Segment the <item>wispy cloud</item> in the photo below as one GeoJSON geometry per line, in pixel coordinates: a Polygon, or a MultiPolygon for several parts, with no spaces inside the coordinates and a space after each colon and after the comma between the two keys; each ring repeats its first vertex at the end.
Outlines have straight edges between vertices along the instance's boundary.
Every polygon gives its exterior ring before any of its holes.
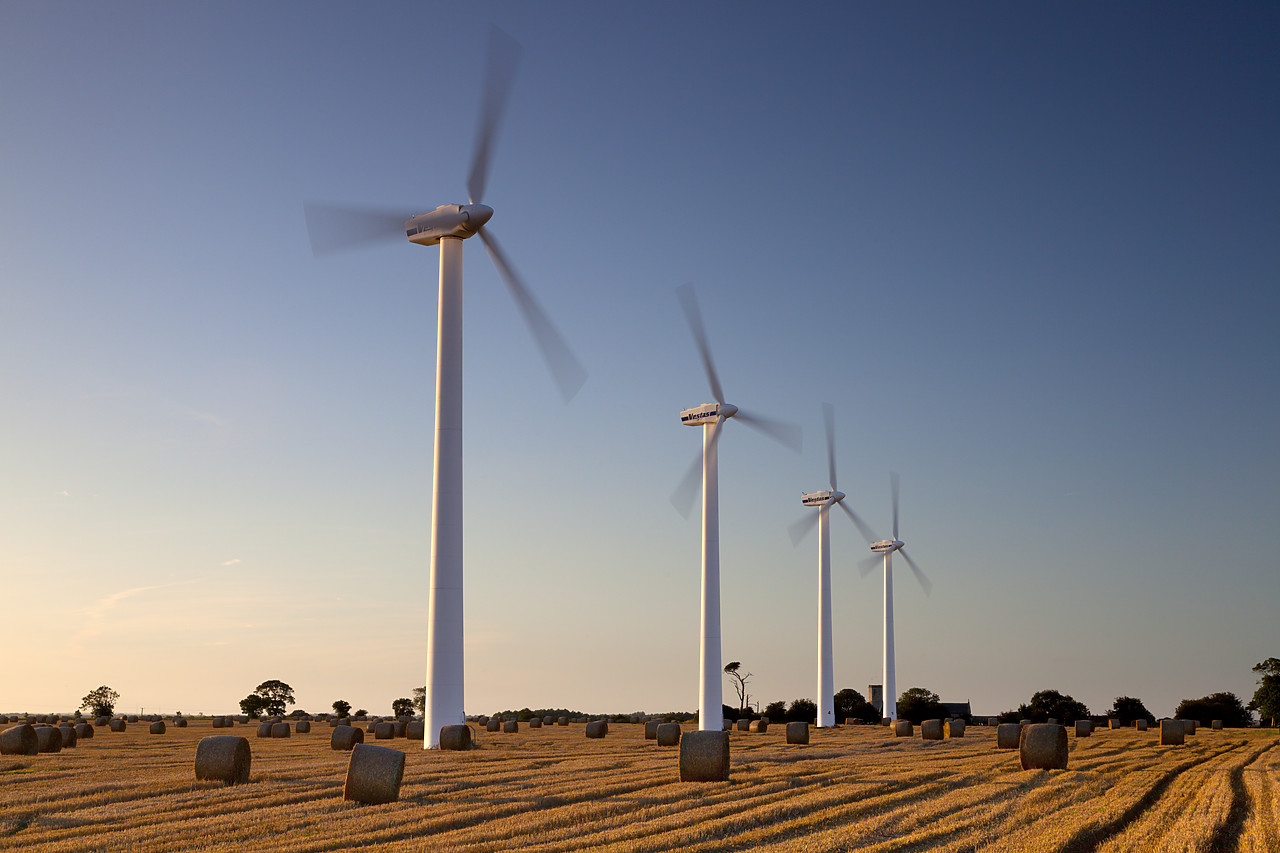
{"type": "Polygon", "coordinates": [[[159,588],[158,584],[122,590],[108,595],[81,609],[80,614],[83,618],[80,630],[67,641],[73,651],[80,651],[84,641],[103,633],[105,620],[110,611],[121,601],[136,595],[159,588]]]}
{"type": "Polygon", "coordinates": [[[227,567],[239,564],[242,562],[241,558],[236,557],[223,562],[220,565],[224,567],[227,567]]]}

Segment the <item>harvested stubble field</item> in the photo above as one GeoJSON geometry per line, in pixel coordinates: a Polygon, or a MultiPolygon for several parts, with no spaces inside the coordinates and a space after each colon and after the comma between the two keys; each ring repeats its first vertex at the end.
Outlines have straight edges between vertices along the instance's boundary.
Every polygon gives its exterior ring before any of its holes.
{"type": "Polygon", "coordinates": [[[810,745],[788,746],[782,725],[761,734],[732,732],[732,772],[727,783],[679,783],[677,749],[643,739],[643,725],[612,724],[605,740],[586,740],[581,725],[478,735],[478,747],[466,753],[426,751],[406,740],[376,742],[405,750],[408,759],[399,803],[367,807],[341,800],[349,753],[331,751],[327,724],[286,739],[256,739],[251,725],[213,731],[209,721],[193,721],[190,727],[152,736],[137,725],[120,734],[106,731],[60,754],[0,758],[0,848],[61,853],[96,851],[258,850],[287,851],[369,850],[866,851],[1280,851],[1280,744],[1274,731],[1200,731],[1180,747],[1160,747],[1158,732],[1102,731],[1070,743],[1070,770],[1023,772],[1016,751],[997,751],[993,729],[971,726],[963,739],[930,742],[894,737],[880,726],[813,730],[810,745]],[[251,783],[230,787],[194,780],[195,744],[204,736],[229,733],[248,736],[253,750],[251,783]]]}

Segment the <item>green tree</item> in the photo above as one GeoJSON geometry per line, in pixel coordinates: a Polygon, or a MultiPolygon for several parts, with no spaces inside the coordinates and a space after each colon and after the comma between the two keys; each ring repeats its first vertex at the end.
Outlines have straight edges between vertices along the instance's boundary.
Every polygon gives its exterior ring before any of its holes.
{"type": "Polygon", "coordinates": [[[79,709],[90,709],[93,714],[98,717],[105,716],[109,717],[113,715],[115,703],[120,699],[118,692],[103,684],[92,691],[83,698],[79,709]]]}
{"type": "Polygon", "coordinates": [[[418,712],[425,715],[426,701],[426,686],[413,688],[413,706],[418,712]]]}
{"type": "Polygon", "coordinates": [[[1259,686],[1248,706],[1248,710],[1256,711],[1264,723],[1275,727],[1280,719],[1280,659],[1272,657],[1252,667],[1253,672],[1263,673],[1258,682],[1259,686]]]}
{"type": "Polygon", "coordinates": [[[414,705],[413,700],[406,697],[402,697],[393,701],[392,705],[393,715],[397,717],[408,716],[413,715],[414,705]]]}
{"type": "Polygon", "coordinates": [[[881,718],[881,713],[856,689],[846,688],[837,692],[834,697],[835,709],[837,722],[842,722],[847,719],[851,718],[870,723],[878,723],[881,718]]]}
{"type": "Polygon", "coordinates": [[[243,714],[255,719],[259,718],[267,707],[267,700],[263,697],[256,693],[251,693],[239,702],[239,706],[243,714]]]}
{"type": "Polygon", "coordinates": [[[772,721],[777,722],[786,718],[787,710],[787,705],[785,701],[775,701],[765,706],[762,715],[768,717],[772,721]]]}
{"type": "Polygon", "coordinates": [[[336,715],[340,718],[345,718],[349,716],[351,709],[351,704],[344,700],[340,699],[333,702],[331,707],[336,715]]]}
{"type": "Polygon", "coordinates": [[[749,698],[746,688],[746,684],[753,674],[749,672],[743,674],[741,670],[741,662],[733,661],[724,666],[723,671],[734,679],[734,688],[739,698],[738,716],[742,716],[742,711],[747,707],[749,698]]]}
{"type": "Polygon", "coordinates": [[[1144,719],[1151,724],[1155,723],[1155,717],[1145,706],[1140,699],[1124,696],[1115,698],[1112,708],[1107,716],[1120,720],[1122,726],[1127,726],[1136,720],[1144,719]]]}
{"type": "Polygon", "coordinates": [[[1244,727],[1249,725],[1251,718],[1243,703],[1234,693],[1220,692],[1198,699],[1184,699],[1175,710],[1175,717],[1179,719],[1192,719],[1205,726],[1209,726],[1213,720],[1221,720],[1226,727],[1244,727]]]}
{"type": "Polygon", "coordinates": [[[240,702],[243,713],[252,716],[259,716],[264,713],[269,716],[283,716],[287,706],[295,702],[293,690],[287,683],[275,679],[266,681],[258,685],[254,692],[240,702]],[[257,709],[257,714],[253,713],[250,708],[257,709]]]}
{"type": "Polygon", "coordinates": [[[935,719],[944,719],[949,715],[937,694],[924,688],[914,687],[903,692],[897,700],[897,715],[899,720],[908,720],[915,724],[919,724],[926,720],[935,719]]]}
{"type": "Polygon", "coordinates": [[[792,701],[786,713],[786,720],[793,722],[806,722],[812,724],[816,723],[817,713],[817,706],[815,702],[811,700],[803,698],[799,698],[792,701]]]}
{"type": "Polygon", "coordinates": [[[1090,715],[1089,708],[1069,695],[1053,690],[1044,690],[1033,694],[1029,703],[1019,706],[1018,713],[1021,719],[1029,719],[1040,724],[1051,718],[1063,725],[1070,725],[1080,719],[1088,719],[1090,715]]]}

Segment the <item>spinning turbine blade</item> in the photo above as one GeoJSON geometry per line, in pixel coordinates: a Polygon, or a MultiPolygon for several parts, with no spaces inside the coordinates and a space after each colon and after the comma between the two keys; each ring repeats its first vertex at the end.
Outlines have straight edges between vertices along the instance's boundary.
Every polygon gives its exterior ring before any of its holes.
{"type": "Polygon", "coordinates": [[[858,568],[861,576],[865,577],[878,566],[883,565],[883,556],[876,554],[863,559],[858,562],[858,568]]]}
{"type": "Polygon", "coordinates": [[[793,546],[797,546],[819,522],[820,513],[806,512],[803,516],[788,526],[788,530],[793,546]]]}
{"type": "Polygon", "coordinates": [[[927,597],[930,596],[932,585],[931,583],[904,549],[899,549],[898,553],[904,558],[927,597]]]}
{"type": "Polygon", "coordinates": [[[735,416],[736,420],[762,433],[797,453],[802,451],[802,432],[800,427],[794,424],[771,419],[739,410],[735,416]]]}
{"type": "Polygon", "coordinates": [[[487,227],[480,230],[479,234],[490,254],[492,260],[506,284],[537,344],[565,401],[571,400],[582,386],[587,374],[583,367],[512,267],[487,227]]]}
{"type": "MultiPolygon", "coordinates": [[[[701,477],[703,470],[703,454],[701,450],[695,457],[691,465],[670,498],[673,505],[683,517],[688,518],[698,489],[701,484],[701,477]]],[[[710,444],[710,452],[716,452],[718,448],[718,443],[724,422],[724,418],[719,418],[714,426],[710,444]]]]}
{"type": "Polygon", "coordinates": [[[405,241],[405,208],[395,211],[383,208],[365,208],[353,206],[340,206],[306,202],[303,206],[313,256],[317,257],[369,247],[378,244],[405,241]]]}
{"type": "Polygon", "coordinates": [[[899,478],[897,473],[891,473],[892,511],[892,519],[893,527],[892,536],[896,541],[899,537],[899,478]]]}
{"type": "Polygon", "coordinates": [[[851,510],[842,502],[837,505],[842,509],[869,544],[877,540],[876,534],[851,510]]]}
{"type": "Polygon", "coordinates": [[[482,102],[472,163],[467,182],[470,203],[477,204],[482,201],[487,182],[491,153],[497,131],[513,81],[520,53],[520,46],[513,38],[495,26],[491,26],[488,59],[482,102]]]}
{"type": "Polygon", "coordinates": [[[718,403],[724,403],[724,395],[714,365],[701,315],[692,284],[684,284],[676,290],[703,361],[714,398],[718,403]]]}
{"type": "Polygon", "coordinates": [[[830,486],[833,491],[838,490],[837,482],[834,441],[834,407],[829,403],[824,403],[823,407],[827,444],[830,486]]]}

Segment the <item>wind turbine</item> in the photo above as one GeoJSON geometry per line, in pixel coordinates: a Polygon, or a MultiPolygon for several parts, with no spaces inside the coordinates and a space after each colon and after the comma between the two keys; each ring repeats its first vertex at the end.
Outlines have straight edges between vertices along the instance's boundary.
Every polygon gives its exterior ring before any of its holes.
{"type": "Polygon", "coordinates": [[[507,259],[486,224],[494,210],[481,203],[490,169],[490,156],[519,55],[519,44],[496,27],[492,27],[482,105],[470,171],[467,180],[468,204],[447,204],[405,220],[403,212],[313,204],[303,205],[314,254],[319,255],[407,237],[411,244],[440,246],[438,329],[430,584],[424,748],[437,748],[441,726],[464,723],[462,350],[462,241],[478,233],[530,330],[566,402],[576,394],[587,374],[507,259]]]}
{"type": "Polygon", "coordinates": [[[723,727],[719,554],[718,539],[719,519],[717,445],[724,421],[732,417],[798,452],[801,448],[801,432],[799,427],[741,411],[737,406],[726,403],[713,362],[705,330],[692,285],[685,285],[676,290],[700,353],[715,402],[684,410],[679,414],[683,425],[703,427],[703,446],[700,463],[697,457],[672,496],[672,502],[681,513],[687,517],[701,470],[703,494],[699,727],[701,731],[720,731],[723,727]]]}
{"type": "Polygon", "coordinates": [[[830,538],[829,513],[832,505],[838,505],[869,543],[876,539],[875,533],[842,501],[847,496],[838,490],[834,446],[834,407],[829,403],[823,403],[827,445],[830,489],[809,493],[802,496],[802,505],[809,507],[817,507],[818,513],[803,516],[789,527],[793,544],[797,545],[817,523],[819,531],[819,585],[818,638],[817,727],[835,726],[833,658],[830,576],[830,538]]]}
{"type": "MultiPolygon", "coordinates": [[[[899,482],[897,473],[891,473],[893,539],[871,542],[871,550],[877,554],[883,554],[884,580],[884,654],[883,663],[884,717],[893,720],[897,720],[894,645],[892,560],[895,551],[900,553],[927,596],[931,593],[932,584],[905,550],[905,543],[899,539],[899,482]]],[[[862,561],[860,565],[864,576],[870,572],[877,560],[874,556],[862,561]]]]}

